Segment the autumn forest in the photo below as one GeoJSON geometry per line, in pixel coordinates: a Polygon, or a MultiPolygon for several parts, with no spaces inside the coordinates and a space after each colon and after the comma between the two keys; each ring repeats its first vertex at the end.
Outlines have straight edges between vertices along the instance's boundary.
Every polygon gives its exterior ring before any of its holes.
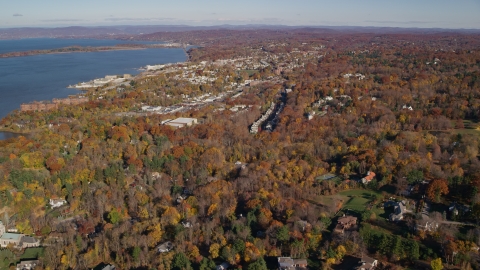
{"type": "MultiPolygon", "coordinates": [[[[187,51],[190,60],[142,73],[121,86],[92,88],[82,94],[90,100],[77,106],[60,105],[57,110],[14,112],[0,121],[1,130],[22,133],[19,137],[0,141],[0,218],[5,227],[40,240],[40,247],[33,248],[40,263],[36,269],[88,269],[111,264],[120,269],[213,269],[222,264],[230,269],[278,269],[280,256],[306,261],[309,269],[353,269],[362,258],[372,258],[378,263],[376,269],[437,269],[439,263],[450,269],[480,269],[480,159],[480,35],[460,33],[366,33],[313,29],[289,30],[216,30],[149,34],[136,36],[137,40],[166,41],[197,45],[187,51]],[[180,127],[168,125],[168,121],[179,117],[196,119],[197,123],[180,127]],[[162,113],[146,112],[142,105],[176,109],[162,113]],[[252,124],[268,113],[271,106],[273,113],[252,132],[252,124]],[[191,101],[205,95],[212,97],[207,101],[191,101]],[[52,201],[62,202],[58,208],[52,201]]],[[[10,245],[0,250],[0,264],[11,268],[32,248],[22,249],[10,245]]]]}

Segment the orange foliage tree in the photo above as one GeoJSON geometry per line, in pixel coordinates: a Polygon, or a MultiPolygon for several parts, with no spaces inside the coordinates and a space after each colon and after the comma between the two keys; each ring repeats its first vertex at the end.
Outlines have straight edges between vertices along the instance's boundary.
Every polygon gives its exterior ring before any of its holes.
{"type": "Polygon", "coordinates": [[[447,195],[449,191],[448,186],[448,182],[444,179],[436,179],[432,181],[431,181],[428,187],[427,186],[426,194],[427,196],[430,200],[438,202],[440,199],[441,195],[447,195]]]}

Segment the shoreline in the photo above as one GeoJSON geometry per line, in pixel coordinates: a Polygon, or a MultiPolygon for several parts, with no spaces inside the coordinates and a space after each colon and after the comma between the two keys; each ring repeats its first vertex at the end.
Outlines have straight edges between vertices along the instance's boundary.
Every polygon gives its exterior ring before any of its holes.
{"type": "MultiPolygon", "coordinates": [[[[24,55],[9,55],[6,57],[5,54],[0,54],[0,58],[12,58],[16,57],[40,55],[41,54],[62,54],[66,53],[89,52],[116,51],[123,51],[121,50],[129,51],[149,49],[167,49],[169,48],[182,49],[185,60],[177,62],[173,61],[164,64],[177,64],[190,62],[188,51],[182,44],[175,44],[169,43],[167,44],[162,44],[126,46],[114,46],[106,48],[107,47],[87,47],[74,47],[77,51],[63,51],[67,48],[45,50],[7,53],[10,54],[22,53],[24,55]]],[[[64,85],[65,89],[70,89],[76,92],[71,94],[75,96],[83,95],[92,88],[73,87],[76,85],[64,85]]],[[[138,66],[137,72],[132,73],[130,77],[125,78],[127,83],[129,80],[144,76],[144,74],[148,72],[143,66],[138,66]]],[[[0,133],[3,132],[25,136],[33,131],[16,130],[0,127],[0,133]]],[[[4,118],[14,111],[20,109],[18,106],[16,109],[10,110],[10,112],[0,119],[4,118]]],[[[21,104],[29,104],[35,101],[29,101],[21,104]]],[[[100,87],[103,85],[95,85],[95,87],[100,87]]],[[[51,101],[51,99],[46,99],[43,101],[51,101]]]]}
{"type": "Polygon", "coordinates": [[[8,53],[0,54],[0,58],[4,59],[5,58],[9,58],[24,57],[40,55],[60,54],[79,53],[101,52],[111,51],[124,50],[137,50],[148,49],[146,48],[122,47],[118,48],[98,49],[87,50],[69,51],[54,51],[57,50],[61,50],[69,48],[70,47],[65,47],[67,48],[55,49],[56,50],[37,51],[14,52],[8,53]]]}
{"type": "Polygon", "coordinates": [[[103,52],[112,51],[133,50],[156,49],[166,49],[171,48],[182,49],[186,52],[183,46],[177,45],[165,44],[143,45],[136,45],[131,46],[127,45],[113,46],[91,47],[72,46],[55,49],[45,50],[41,50],[19,51],[11,52],[0,54],[0,59],[31,56],[42,55],[57,54],[78,53],[103,52]]]}

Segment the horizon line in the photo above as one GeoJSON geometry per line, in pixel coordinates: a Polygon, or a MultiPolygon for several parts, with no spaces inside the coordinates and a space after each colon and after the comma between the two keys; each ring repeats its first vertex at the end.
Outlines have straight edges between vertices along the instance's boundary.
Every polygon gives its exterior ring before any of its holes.
{"type": "Polygon", "coordinates": [[[256,27],[260,29],[264,28],[264,29],[273,27],[297,29],[302,28],[375,28],[382,29],[387,28],[402,29],[435,30],[475,30],[480,31],[480,28],[456,28],[434,27],[429,27],[413,26],[409,27],[399,26],[377,26],[335,25],[298,25],[276,24],[227,24],[205,25],[172,24],[137,24],[139,25],[131,24],[120,24],[116,25],[79,25],[57,26],[27,26],[5,27],[0,26],[0,30],[17,29],[23,29],[27,28],[36,29],[56,29],[76,27],[91,28],[101,28],[124,27],[180,27],[203,28],[239,27],[256,27]]]}

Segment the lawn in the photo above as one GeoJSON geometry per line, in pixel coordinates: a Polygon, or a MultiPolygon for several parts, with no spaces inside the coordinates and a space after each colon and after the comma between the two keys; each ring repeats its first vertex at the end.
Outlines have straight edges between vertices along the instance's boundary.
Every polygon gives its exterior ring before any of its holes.
{"type": "Polygon", "coordinates": [[[370,190],[358,189],[353,189],[349,190],[343,191],[339,193],[340,195],[349,196],[362,196],[367,198],[371,198],[376,195],[377,197],[381,196],[383,195],[379,192],[370,190]]]}
{"type": "Polygon", "coordinates": [[[378,216],[384,213],[384,210],[376,207],[376,204],[370,209],[370,202],[376,198],[378,202],[383,195],[379,192],[361,189],[354,189],[352,190],[346,190],[334,195],[324,196],[318,196],[313,202],[327,206],[333,206],[335,203],[342,202],[341,209],[349,209],[358,213],[359,214],[368,209],[373,211],[378,216]]]}
{"type": "Polygon", "coordinates": [[[365,210],[370,200],[364,197],[358,197],[354,196],[356,197],[350,197],[350,199],[344,204],[343,208],[346,209],[355,210],[353,211],[361,212],[365,210]]]}
{"type": "Polygon", "coordinates": [[[35,248],[29,248],[25,249],[24,253],[20,256],[20,259],[24,260],[31,259],[38,259],[38,258],[43,256],[44,248],[42,247],[37,247],[35,248]]]}
{"type": "Polygon", "coordinates": [[[375,205],[370,205],[371,202],[376,199],[379,200],[382,196],[381,192],[366,190],[356,189],[352,190],[343,191],[338,194],[346,198],[343,200],[347,202],[341,207],[344,209],[349,209],[359,213],[361,213],[366,210],[372,210],[378,217],[384,213],[383,209],[377,207],[378,203],[375,205]]]}

